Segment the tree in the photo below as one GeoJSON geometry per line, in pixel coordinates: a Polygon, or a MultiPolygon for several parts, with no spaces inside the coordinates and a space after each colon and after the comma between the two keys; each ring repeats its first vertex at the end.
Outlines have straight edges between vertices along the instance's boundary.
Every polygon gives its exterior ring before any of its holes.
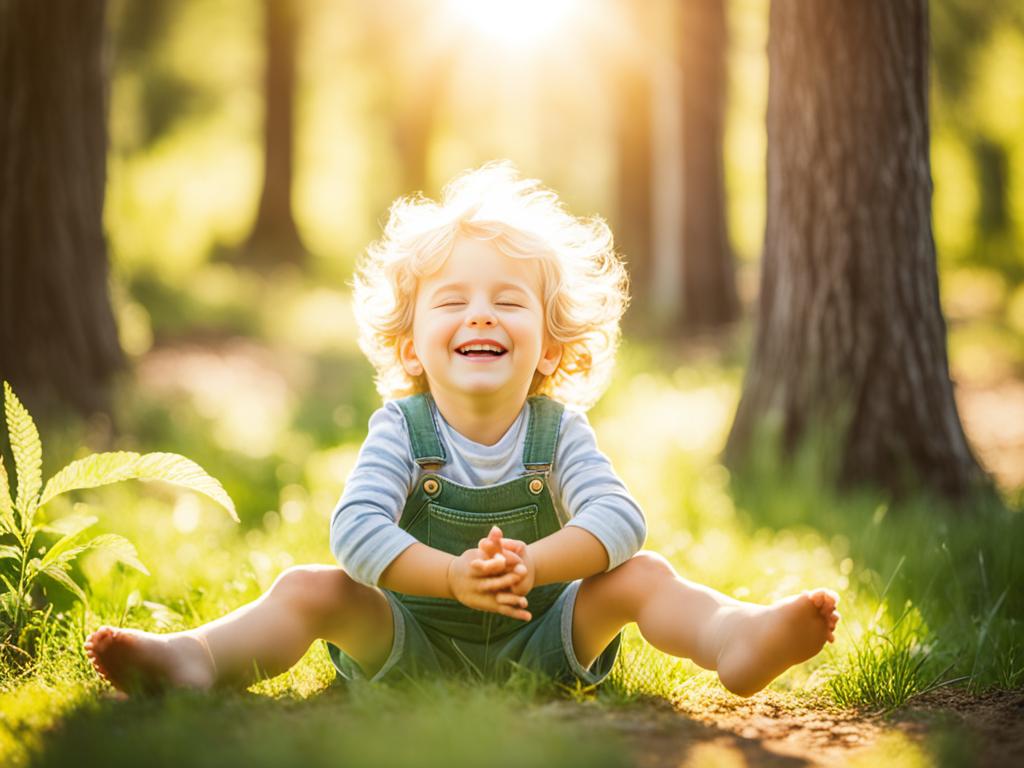
{"type": "MultiPolygon", "coordinates": [[[[615,144],[617,152],[617,163],[615,228],[617,248],[625,255],[634,307],[645,307],[651,295],[652,263],[652,87],[649,63],[645,56],[635,51],[628,51],[613,67],[611,88],[614,105],[615,144]]],[[[648,8],[625,2],[622,6],[624,21],[632,27],[637,40],[642,39],[649,27],[646,15],[648,8]]]]}
{"type": "Polygon", "coordinates": [[[725,0],[689,0],[680,4],[682,94],[683,174],[684,204],[682,214],[682,325],[688,328],[716,327],[735,320],[739,311],[733,254],[728,241],[724,175],[723,142],[727,81],[726,60],[727,38],[725,0]]]}
{"type": "Polygon", "coordinates": [[[82,0],[71,4],[57,0],[5,0],[0,3],[0,91],[3,95],[3,118],[0,122],[0,293],[0,375],[23,391],[27,401],[39,404],[58,399],[84,412],[106,409],[108,378],[123,362],[108,291],[108,263],[102,220],[106,175],[106,73],[104,57],[105,0],[82,0]]]}
{"type": "Polygon", "coordinates": [[[257,267],[266,267],[281,263],[301,264],[305,261],[306,251],[295,224],[291,200],[293,176],[294,138],[294,104],[296,80],[296,63],[297,13],[294,0],[264,0],[264,20],[266,55],[264,82],[265,104],[264,131],[264,179],[255,223],[245,248],[247,263],[257,267]]]}
{"type": "Polygon", "coordinates": [[[821,3],[775,0],[770,11],[768,116],[767,220],[755,345],[727,452],[734,463],[742,461],[757,427],[770,417],[779,420],[784,448],[791,449],[812,431],[822,430],[839,441],[838,470],[841,481],[873,483],[901,491],[911,477],[950,497],[964,497],[983,476],[965,440],[948,371],[944,317],[940,310],[935,249],[932,234],[928,110],[928,28],[926,0],[821,3]]]}

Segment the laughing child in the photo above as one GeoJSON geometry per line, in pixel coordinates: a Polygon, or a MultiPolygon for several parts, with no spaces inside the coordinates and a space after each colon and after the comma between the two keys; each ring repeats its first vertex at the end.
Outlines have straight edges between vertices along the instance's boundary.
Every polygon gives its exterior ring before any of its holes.
{"type": "Polygon", "coordinates": [[[716,671],[727,689],[745,697],[761,689],[786,669],[815,655],[834,634],[837,596],[826,588],[807,591],[766,606],[742,602],[681,577],[662,556],[640,549],[647,533],[643,514],[598,446],[583,411],[597,400],[608,381],[627,299],[625,274],[603,221],[575,218],[539,182],[520,178],[509,164],[491,164],[454,179],[438,202],[412,197],[394,203],[382,239],[370,247],[356,278],[354,295],[362,348],[375,367],[384,406],[374,413],[358,459],[331,520],[331,547],[341,566],[291,567],[257,600],[201,627],[165,635],[101,626],[84,645],[96,671],[122,692],[243,685],[292,667],[315,640],[323,639],[341,678],[381,680],[416,674],[462,674],[499,679],[517,665],[562,681],[600,682],[613,667],[623,626],[633,621],[652,646],[716,671]]]}

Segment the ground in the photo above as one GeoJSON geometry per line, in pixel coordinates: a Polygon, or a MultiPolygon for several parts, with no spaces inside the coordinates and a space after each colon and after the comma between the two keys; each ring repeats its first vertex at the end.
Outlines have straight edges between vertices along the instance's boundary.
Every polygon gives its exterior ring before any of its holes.
{"type": "Polygon", "coordinates": [[[588,722],[592,727],[613,729],[623,738],[638,768],[666,768],[670,766],[759,766],[924,765],[1007,766],[1024,764],[1024,692],[993,692],[977,696],[958,690],[938,690],[922,696],[897,713],[887,714],[836,709],[823,700],[794,703],[792,696],[764,693],[743,701],[722,691],[708,690],[702,703],[674,707],[665,702],[650,702],[620,710],[589,711],[588,707],[560,701],[541,709],[544,714],[562,719],[588,722]]]}

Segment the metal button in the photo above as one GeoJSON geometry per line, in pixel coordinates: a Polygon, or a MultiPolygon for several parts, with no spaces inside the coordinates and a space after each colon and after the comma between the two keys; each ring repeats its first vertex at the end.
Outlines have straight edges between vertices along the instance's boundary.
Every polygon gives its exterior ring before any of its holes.
{"type": "Polygon", "coordinates": [[[433,478],[427,478],[423,484],[423,489],[427,494],[432,496],[438,493],[440,487],[438,481],[433,478]]]}
{"type": "Polygon", "coordinates": [[[530,491],[534,494],[539,494],[543,489],[543,482],[540,478],[536,478],[531,480],[528,486],[530,491]]]}

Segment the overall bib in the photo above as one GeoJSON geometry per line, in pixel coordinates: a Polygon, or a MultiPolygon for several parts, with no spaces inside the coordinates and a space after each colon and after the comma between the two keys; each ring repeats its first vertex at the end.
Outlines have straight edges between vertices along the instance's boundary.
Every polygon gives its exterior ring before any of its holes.
{"type": "MultiPolygon", "coordinates": [[[[565,682],[577,678],[588,684],[601,681],[611,669],[619,647],[617,635],[588,670],[582,667],[572,649],[572,611],[580,581],[536,586],[527,596],[532,619],[528,622],[470,608],[452,599],[416,596],[385,590],[394,618],[394,641],[391,653],[374,680],[421,674],[467,675],[480,679],[504,679],[518,666],[565,682]]],[[[546,397],[529,397],[522,475],[504,483],[482,487],[466,487],[439,474],[447,460],[429,394],[419,394],[397,401],[408,426],[412,456],[423,471],[405,505],[398,525],[426,545],[457,556],[477,545],[496,524],[506,537],[530,543],[558,531],[562,526],[548,486],[564,406],[546,397]]],[[[336,646],[328,643],[329,653],[341,677],[348,680],[365,678],[357,663],[336,646]]]]}

